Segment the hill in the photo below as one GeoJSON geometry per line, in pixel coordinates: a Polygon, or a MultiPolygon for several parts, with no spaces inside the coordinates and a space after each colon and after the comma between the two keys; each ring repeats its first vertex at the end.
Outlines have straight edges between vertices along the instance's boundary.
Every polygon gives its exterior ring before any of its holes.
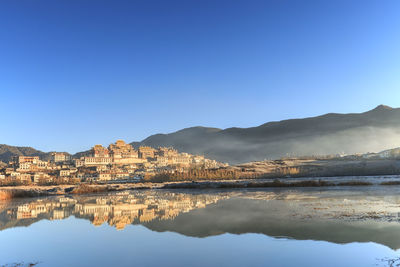
{"type": "Polygon", "coordinates": [[[0,161],[7,162],[11,160],[13,156],[38,156],[42,159],[47,160],[49,157],[50,153],[43,152],[39,150],[37,150],[31,147],[23,147],[13,146],[2,144],[0,144],[0,161]]]}
{"type": "Polygon", "coordinates": [[[246,128],[230,128],[222,130],[217,128],[197,127],[188,128],[169,134],[157,134],[149,137],[140,142],[133,142],[133,146],[146,145],[155,147],[162,146],[171,146],[179,150],[194,154],[202,154],[209,158],[224,162],[237,163],[289,156],[320,155],[343,153],[347,154],[375,152],[400,146],[400,110],[381,105],[370,111],[362,113],[341,114],[331,113],[316,117],[300,119],[295,119],[266,123],[256,127],[246,128]]]}
{"type": "MultiPolygon", "coordinates": [[[[134,147],[145,145],[154,147],[165,146],[170,146],[180,151],[195,154],[201,154],[209,158],[224,162],[228,162],[232,164],[291,156],[303,156],[337,154],[348,154],[377,152],[390,149],[394,147],[400,147],[400,109],[381,105],[370,111],[362,113],[341,114],[331,113],[316,117],[269,122],[256,127],[246,128],[230,128],[224,129],[204,127],[193,127],[184,129],[168,134],[155,134],[139,142],[131,142],[134,147]]],[[[50,154],[30,147],[20,147],[5,145],[0,145],[0,161],[7,162],[14,156],[24,155],[29,156],[39,156],[44,160],[48,159],[50,154]]],[[[87,151],[77,153],[73,157],[77,157],[87,154],[87,151]]]]}

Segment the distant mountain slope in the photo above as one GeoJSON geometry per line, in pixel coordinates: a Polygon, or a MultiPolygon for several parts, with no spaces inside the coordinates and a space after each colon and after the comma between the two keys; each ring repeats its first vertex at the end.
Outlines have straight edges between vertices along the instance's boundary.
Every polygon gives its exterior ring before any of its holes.
{"type": "Polygon", "coordinates": [[[0,161],[7,162],[11,160],[13,156],[38,156],[42,159],[48,159],[48,158],[50,154],[48,153],[37,150],[31,147],[21,147],[5,145],[6,144],[0,144],[0,161]]]}
{"type": "Polygon", "coordinates": [[[391,148],[400,146],[400,110],[381,105],[374,109],[365,113],[343,114],[332,113],[312,118],[286,120],[277,122],[270,122],[253,128],[230,128],[223,130],[215,128],[197,127],[188,128],[169,134],[159,134],[153,135],[138,143],[134,141],[133,145],[147,145],[155,147],[162,146],[172,146],[180,151],[196,154],[203,154],[208,157],[221,161],[233,163],[261,160],[268,158],[276,158],[289,155],[297,156],[302,155],[319,155],[343,153],[350,154],[357,153],[376,152],[391,148]]]}
{"type": "MultiPolygon", "coordinates": [[[[381,105],[374,109],[365,113],[343,114],[330,113],[325,115],[310,118],[286,120],[277,122],[270,122],[257,127],[245,128],[230,128],[222,130],[217,128],[197,127],[188,128],[169,134],[155,134],[139,142],[130,143],[135,147],[146,145],[154,147],[163,146],[171,146],[182,152],[204,155],[209,158],[224,162],[238,163],[290,156],[321,155],[342,153],[351,154],[357,153],[378,152],[400,146],[400,110],[381,105]]],[[[0,145],[0,161],[7,162],[14,156],[22,155],[31,156],[40,156],[44,161],[49,158],[50,153],[43,152],[30,147],[18,147],[6,145],[0,145]]],[[[87,154],[87,150],[73,155],[77,157],[87,154]]]]}

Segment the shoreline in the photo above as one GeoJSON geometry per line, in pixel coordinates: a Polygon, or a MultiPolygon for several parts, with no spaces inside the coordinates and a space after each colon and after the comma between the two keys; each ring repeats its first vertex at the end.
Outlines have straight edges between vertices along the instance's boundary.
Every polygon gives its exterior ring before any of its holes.
{"type": "Polygon", "coordinates": [[[131,184],[113,184],[109,185],[95,184],[65,185],[58,185],[44,186],[36,185],[30,186],[26,185],[22,186],[12,186],[0,187],[0,201],[9,200],[16,198],[26,198],[33,197],[54,196],[71,195],[84,194],[89,194],[110,192],[131,190],[152,189],[160,188],[163,185],[159,185],[152,183],[133,183],[131,184]]]}
{"type": "Polygon", "coordinates": [[[380,176],[363,177],[350,176],[346,177],[324,177],[292,178],[270,179],[252,179],[230,180],[211,180],[189,181],[170,182],[156,183],[152,182],[132,183],[104,184],[59,185],[43,186],[36,185],[12,186],[0,187],[0,201],[10,200],[16,198],[22,198],[69,195],[91,194],[124,191],[133,190],[168,189],[230,189],[265,188],[285,188],[308,187],[330,187],[353,186],[387,186],[400,185],[400,176],[388,176],[384,177],[380,176]]]}

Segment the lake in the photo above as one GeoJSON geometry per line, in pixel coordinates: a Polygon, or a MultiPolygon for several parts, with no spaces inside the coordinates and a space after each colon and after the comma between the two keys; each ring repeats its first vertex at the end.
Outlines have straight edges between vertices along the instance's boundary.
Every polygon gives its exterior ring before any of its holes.
{"type": "Polygon", "coordinates": [[[145,190],[82,196],[21,199],[0,203],[0,266],[30,266],[95,266],[396,266],[400,261],[400,186],[360,186],[354,187],[310,188],[239,190],[145,190]]]}

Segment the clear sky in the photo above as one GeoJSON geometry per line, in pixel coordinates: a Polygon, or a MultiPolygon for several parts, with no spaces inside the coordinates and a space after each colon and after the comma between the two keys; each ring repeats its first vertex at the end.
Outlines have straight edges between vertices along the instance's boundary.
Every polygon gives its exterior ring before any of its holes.
{"type": "Polygon", "coordinates": [[[128,141],[139,141],[152,134],[172,132],[187,127],[201,125],[221,128],[255,126],[269,121],[312,116],[330,112],[363,112],[381,104],[400,107],[400,1],[339,0],[331,1],[266,0],[262,1],[208,0],[113,1],[87,0],[5,0],[0,2],[0,72],[1,114],[0,143],[34,147],[45,151],[54,150],[73,152],[87,149],[96,143],[109,144],[119,137],[128,141]]]}

